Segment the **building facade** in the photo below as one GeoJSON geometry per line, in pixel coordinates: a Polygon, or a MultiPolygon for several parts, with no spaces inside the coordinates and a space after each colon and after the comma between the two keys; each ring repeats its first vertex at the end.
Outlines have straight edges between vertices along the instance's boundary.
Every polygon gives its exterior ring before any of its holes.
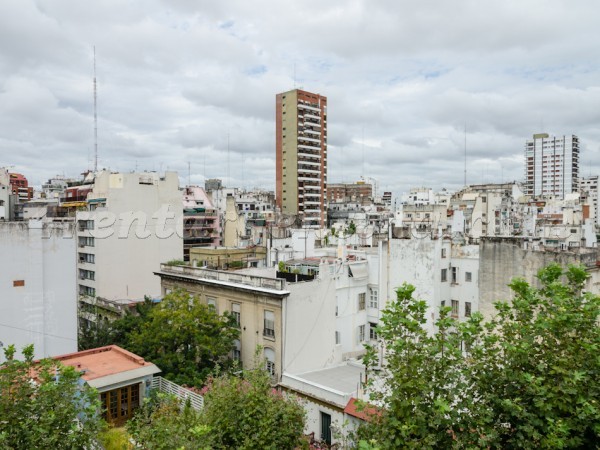
{"type": "Polygon", "coordinates": [[[14,344],[19,351],[26,345],[34,344],[35,358],[41,358],[77,351],[77,306],[75,261],[76,247],[74,223],[44,223],[34,220],[25,222],[0,222],[0,290],[0,346],[14,344]]]}
{"type": "MultiPolygon", "coordinates": [[[[161,292],[160,283],[152,273],[160,268],[160,261],[179,260],[183,259],[183,226],[182,193],[179,189],[179,181],[176,172],[166,172],[163,177],[155,173],[113,173],[102,171],[96,175],[92,185],[88,185],[85,202],[70,202],[77,205],[77,270],[78,278],[77,285],[82,313],[96,304],[96,296],[109,300],[141,300],[146,296],[157,297],[161,292]]],[[[93,315],[82,314],[82,320],[95,321],[93,315]]]]}
{"type": "Polygon", "coordinates": [[[575,135],[559,137],[550,137],[547,133],[533,134],[533,139],[525,141],[525,194],[532,196],[555,196],[563,199],[567,193],[577,192],[579,177],[579,139],[575,135]]]}
{"type": "Polygon", "coordinates": [[[325,205],[327,194],[327,97],[297,89],[276,95],[276,203],[282,214],[297,216],[304,226],[317,228],[325,225],[325,205]]]}

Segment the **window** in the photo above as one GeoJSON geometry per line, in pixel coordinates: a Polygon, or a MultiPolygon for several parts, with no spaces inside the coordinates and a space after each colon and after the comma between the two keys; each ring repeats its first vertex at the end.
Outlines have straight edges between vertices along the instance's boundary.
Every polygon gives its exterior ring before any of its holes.
{"type": "Polygon", "coordinates": [[[441,282],[446,282],[447,280],[447,269],[441,269],[441,282]]]}
{"type": "Polygon", "coordinates": [[[369,288],[369,307],[372,308],[378,308],[378,292],[377,288],[369,288]]]}
{"type": "Polygon", "coordinates": [[[275,317],[274,312],[270,311],[264,311],[264,330],[263,334],[264,336],[274,338],[275,334],[275,317]]]}
{"type": "Polygon", "coordinates": [[[234,319],[235,323],[238,328],[240,327],[241,319],[241,305],[236,303],[232,303],[232,315],[234,319]]]}
{"type": "Polygon", "coordinates": [[[456,267],[452,267],[451,280],[452,283],[456,284],[458,279],[458,268],[456,267]]]}
{"type": "Polygon", "coordinates": [[[264,351],[264,355],[266,363],[265,367],[267,371],[271,377],[274,377],[276,373],[275,370],[275,352],[273,349],[269,348],[265,348],[264,351]]]}
{"type": "Polygon", "coordinates": [[[216,313],[218,313],[216,298],[207,297],[207,304],[208,308],[212,310],[216,313]]]}
{"type": "Polygon", "coordinates": [[[358,296],[358,311],[363,310],[365,309],[366,299],[366,293],[359,293],[358,296]]]}
{"type": "Polygon", "coordinates": [[[89,286],[79,285],[79,294],[81,295],[95,297],[95,288],[87,287],[89,286]]]}
{"type": "Polygon", "coordinates": [[[470,317],[471,315],[471,302],[465,302],[465,317],[470,317]]]}
{"type": "Polygon", "coordinates": [[[80,247],[88,246],[93,247],[94,245],[94,238],[92,237],[81,237],[80,235],[78,242],[80,247]]]}
{"type": "Polygon", "coordinates": [[[341,343],[341,338],[340,333],[339,331],[335,331],[335,344],[338,345],[341,343]]]}
{"type": "Polygon", "coordinates": [[[320,411],[321,433],[321,441],[328,445],[331,445],[331,415],[320,411]]]}
{"type": "Polygon", "coordinates": [[[465,281],[467,282],[471,282],[472,280],[472,273],[470,272],[465,272],[465,281]]]}
{"type": "Polygon", "coordinates": [[[487,199],[485,196],[483,197],[482,198],[482,203],[486,203],[487,199]]]}
{"type": "Polygon", "coordinates": [[[87,270],[81,269],[79,269],[79,278],[83,280],[95,280],[95,272],[87,270]]]}
{"type": "Polygon", "coordinates": [[[232,352],[232,360],[240,362],[241,360],[241,344],[240,340],[235,339],[237,340],[234,340],[234,348],[232,352]]]}
{"type": "Polygon", "coordinates": [[[446,301],[444,300],[443,299],[440,303],[441,308],[444,308],[446,305],[446,301]]]}
{"type": "Polygon", "coordinates": [[[361,343],[365,341],[365,325],[360,325],[358,328],[358,333],[357,340],[358,338],[358,343],[361,343]]]}
{"type": "Polygon", "coordinates": [[[377,324],[375,323],[369,323],[369,336],[370,340],[376,340],[377,338],[377,334],[376,330],[377,324]]]}
{"type": "Polygon", "coordinates": [[[447,250],[446,248],[442,248],[441,251],[441,256],[442,258],[446,258],[446,254],[447,250]]]}
{"type": "Polygon", "coordinates": [[[452,309],[451,313],[452,317],[458,317],[459,311],[459,301],[457,300],[453,300],[451,301],[452,309]]]}
{"type": "Polygon", "coordinates": [[[95,262],[95,256],[94,254],[84,253],[79,253],[79,262],[81,263],[85,263],[94,264],[95,262]]]}

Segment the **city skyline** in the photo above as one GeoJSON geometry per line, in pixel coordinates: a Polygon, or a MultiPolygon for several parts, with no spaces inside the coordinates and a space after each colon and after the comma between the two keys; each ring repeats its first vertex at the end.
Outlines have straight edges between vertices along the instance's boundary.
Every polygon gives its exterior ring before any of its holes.
{"type": "Polygon", "coordinates": [[[222,178],[227,186],[275,188],[275,93],[297,88],[323,94],[329,99],[328,183],[354,182],[362,175],[377,179],[380,191],[399,193],[420,185],[457,190],[463,186],[465,138],[467,153],[467,184],[524,179],[523,143],[533,134],[542,132],[558,136],[574,134],[580,138],[580,177],[600,173],[599,78],[596,17],[600,7],[593,3],[488,4],[486,11],[469,2],[435,5],[416,5],[405,2],[360,2],[319,5],[319,15],[313,14],[317,3],[234,2],[223,5],[191,2],[111,3],[75,5],[58,1],[41,4],[25,1],[0,5],[0,147],[3,156],[0,165],[11,165],[37,186],[58,173],[73,177],[93,165],[93,46],[97,54],[99,166],[117,170],[178,170],[181,180],[187,183],[189,162],[192,184],[203,184],[205,178],[222,178]]]}

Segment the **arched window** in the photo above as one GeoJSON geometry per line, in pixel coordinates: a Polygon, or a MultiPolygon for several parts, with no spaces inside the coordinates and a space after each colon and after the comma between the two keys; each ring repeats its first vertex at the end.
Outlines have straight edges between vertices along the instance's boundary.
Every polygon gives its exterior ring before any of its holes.
{"type": "Polygon", "coordinates": [[[271,376],[275,376],[275,352],[273,349],[269,348],[265,348],[264,351],[264,355],[266,362],[266,369],[271,376]]]}

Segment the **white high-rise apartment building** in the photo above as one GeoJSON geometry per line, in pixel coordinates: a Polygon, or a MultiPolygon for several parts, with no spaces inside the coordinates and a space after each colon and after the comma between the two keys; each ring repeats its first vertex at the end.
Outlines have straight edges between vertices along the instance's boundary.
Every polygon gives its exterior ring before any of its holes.
{"type": "Polygon", "coordinates": [[[156,297],[160,295],[160,279],[153,274],[160,269],[160,263],[183,258],[182,192],[180,191],[177,172],[166,172],[163,177],[156,173],[113,173],[102,171],[96,175],[92,187],[85,200],[86,210],[77,212],[77,247],[78,291],[81,308],[86,309],[85,304],[94,306],[97,296],[110,301],[119,300],[142,300],[145,295],[156,297]]]}
{"type": "Polygon", "coordinates": [[[562,199],[567,194],[578,191],[579,171],[579,139],[575,135],[559,137],[550,137],[547,133],[533,134],[533,139],[527,141],[525,145],[525,194],[532,196],[554,196],[562,199]]]}
{"type": "Polygon", "coordinates": [[[327,195],[327,98],[321,95],[297,89],[276,95],[276,204],[283,214],[296,216],[301,220],[304,227],[323,227],[326,219],[325,202],[327,195]]]}

